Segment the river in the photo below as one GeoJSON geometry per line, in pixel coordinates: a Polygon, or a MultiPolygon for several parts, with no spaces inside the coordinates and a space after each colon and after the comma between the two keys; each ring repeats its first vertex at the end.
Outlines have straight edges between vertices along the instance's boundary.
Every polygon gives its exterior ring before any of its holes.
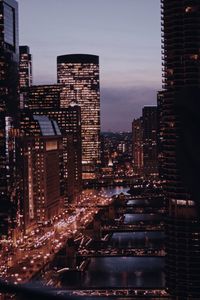
{"type": "MultiPolygon", "coordinates": [[[[72,286],[75,288],[121,288],[119,287],[128,288],[162,288],[165,286],[164,265],[164,259],[160,257],[109,257],[109,253],[107,257],[95,257],[91,258],[88,266],[82,277],[82,281],[77,281],[75,285],[72,286]]],[[[164,243],[164,232],[114,232],[109,241],[109,247],[128,248],[134,247],[135,248],[156,248],[163,247],[164,243]]],[[[124,214],[124,224],[133,224],[138,222],[148,220],[155,221],[159,220],[159,216],[152,214],[124,214]]],[[[122,193],[126,193],[130,188],[118,187],[113,188],[102,188],[101,192],[105,193],[109,196],[122,193]]],[[[129,202],[128,205],[138,204],[136,202],[129,202]]],[[[66,280],[63,286],[69,287],[66,280]]],[[[137,199],[132,201],[138,201],[137,199]]]]}

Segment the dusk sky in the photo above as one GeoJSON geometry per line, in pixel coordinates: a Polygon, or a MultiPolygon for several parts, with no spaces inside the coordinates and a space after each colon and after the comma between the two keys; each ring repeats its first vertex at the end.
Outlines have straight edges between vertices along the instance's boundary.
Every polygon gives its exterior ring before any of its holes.
{"type": "Polygon", "coordinates": [[[142,106],[156,104],[156,93],[161,87],[161,63],[160,0],[19,0],[20,44],[29,46],[33,57],[33,84],[56,83],[56,56],[74,53],[83,53],[99,55],[100,59],[101,112],[101,126],[103,131],[130,131],[132,119],[141,116],[142,106]]]}

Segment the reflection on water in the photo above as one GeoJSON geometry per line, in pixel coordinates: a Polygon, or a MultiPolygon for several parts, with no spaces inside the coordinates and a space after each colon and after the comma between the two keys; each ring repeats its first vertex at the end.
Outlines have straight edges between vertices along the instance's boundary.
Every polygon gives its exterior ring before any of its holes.
{"type": "Polygon", "coordinates": [[[165,284],[164,269],[164,262],[163,258],[137,257],[96,257],[90,259],[89,265],[86,271],[81,276],[77,276],[73,278],[72,274],[66,277],[62,282],[62,286],[66,288],[72,287],[75,288],[131,288],[163,288],[165,284]]]}
{"type": "Polygon", "coordinates": [[[92,258],[89,265],[88,269],[85,273],[82,283],[84,287],[119,287],[139,287],[137,288],[146,287],[164,287],[165,282],[163,268],[164,270],[164,262],[162,258],[132,257],[100,257],[96,258],[92,258]]]}
{"type": "Polygon", "coordinates": [[[164,233],[162,232],[116,232],[115,234],[114,232],[110,240],[110,244],[112,247],[119,248],[140,248],[147,247],[151,248],[155,247],[156,248],[160,248],[164,246],[164,233]]]}
{"type": "Polygon", "coordinates": [[[153,214],[125,214],[124,217],[124,222],[125,224],[129,224],[129,225],[133,224],[138,221],[151,221],[160,220],[161,218],[161,216],[153,214]]]}
{"type": "MultiPolygon", "coordinates": [[[[165,286],[164,267],[164,259],[160,257],[94,257],[91,258],[88,266],[81,276],[78,275],[75,280],[71,280],[73,288],[127,288],[162,288],[165,286]]],[[[147,247],[163,247],[164,233],[160,232],[115,232],[111,237],[109,242],[112,247],[126,248],[147,247]]],[[[160,217],[153,214],[124,214],[124,224],[134,224],[134,222],[145,221],[157,221],[160,217]]],[[[130,188],[118,187],[111,187],[109,188],[101,188],[100,191],[109,196],[127,192],[130,188]]],[[[68,279],[66,277],[62,282],[63,287],[70,287],[70,278],[73,279],[70,273],[68,279]]],[[[137,204],[141,203],[141,200],[129,200],[129,205],[137,204]]],[[[148,204],[148,200],[144,200],[144,204],[148,204]]]]}
{"type": "Polygon", "coordinates": [[[144,204],[148,205],[149,204],[149,200],[141,199],[143,200],[129,200],[127,203],[128,206],[139,204],[141,204],[146,205],[144,204]]]}
{"type": "Polygon", "coordinates": [[[123,193],[129,195],[127,192],[130,188],[128,187],[116,186],[118,187],[108,187],[104,188],[104,187],[100,189],[100,191],[106,193],[107,196],[111,196],[121,194],[119,193],[123,193]]]}

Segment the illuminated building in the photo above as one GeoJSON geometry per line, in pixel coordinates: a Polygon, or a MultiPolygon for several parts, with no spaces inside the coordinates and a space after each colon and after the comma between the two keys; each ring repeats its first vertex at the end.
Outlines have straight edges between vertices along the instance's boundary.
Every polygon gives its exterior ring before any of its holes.
{"type": "Polygon", "coordinates": [[[61,101],[60,103],[62,108],[66,108],[73,102],[77,103],[81,108],[82,145],[82,157],[83,179],[95,179],[95,170],[96,166],[100,161],[100,102],[99,79],[99,57],[94,55],[78,54],[73,54],[71,55],[65,55],[57,57],[57,67],[58,83],[63,85],[61,96],[61,101]]]}
{"type": "Polygon", "coordinates": [[[63,207],[63,199],[61,196],[61,190],[60,183],[62,182],[60,176],[61,176],[60,169],[62,161],[62,135],[56,122],[45,116],[38,116],[27,113],[23,113],[21,117],[21,136],[18,140],[18,161],[22,175],[22,189],[23,193],[21,201],[21,209],[18,226],[26,233],[36,225],[41,224],[50,220],[57,215],[63,207]]]}
{"type": "Polygon", "coordinates": [[[0,69],[1,96],[0,103],[0,111],[3,111],[10,115],[15,119],[16,117],[16,112],[19,107],[19,100],[17,86],[18,88],[18,72],[19,56],[18,33],[18,3],[14,0],[1,0],[0,3],[0,64],[1,68],[0,69]]]}
{"type": "Polygon", "coordinates": [[[2,234],[7,237],[10,228],[14,226],[13,219],[14,212],[13,207],[16,200],[16,192],[15,171],[16,173],[15,164],[15,137],[18,131],[16,127],[18,123],[19,96],[18,93],[18,68],[19,56],[18,33],[18,3],[14,0],[0,0],[0,237],[2,234]]]}
{"type": "Polygon", "coordinates": [[[200,226],[199,219],[200,215],[199,174],[200,167],[199,160],[199,152],[200,148],[199,139],[199,133],[200,107],[199,103],[200,95],[200,41],[199,37],[200,29],[200,4],[199,0],[161,0],[163,48],[163,99],[162,103],[163,145],[164,160],[163,167],[163,175],[166,182],[165,189],[166,197],[168,201],[168,213],[166,231],[166,249],[167,253],[166,260],[166,285],[173,299],[200,299],[200,226]]]}
{"type": "Polygon", "coordinates": [[[158,153],[158,167],[160,178],[163,179],[163,175],[164,159],[164,141],[163,134],[164,128],[163,117],[164,113],[163,108],[164,95],[163,91],[159,91],[157,94],[157,103],[158,117],[158,121],[157,126],[158,124],[158,131],[157,129],[158,135],[157,145],[158,153]]]}
{"type": "Polygon", "coordinates": [[[28,89],[28,93],[27,98],[25,103],[25,107],[31,109],[46,109],[50,108],[50,109],[54,108],[56,109],[60,107],[60,95],[61,89],[60,85],[54,84],[56,85],[36,85],[32,86],[28,89]]]}
{"type": "Polygon", "coordinates": [[[81,160],[82,156],[81,139],[81,116],[80,107],[77,105],[71,105],[65,109],[43,109],[33,110],[34,114],[39,115],[46,115],[52,119],[56,120],[61,131],[63,139],[63,159],[64,163],[63,167],[64,169],[64,173],[65,185],[64,192],[70,202],[77,200],[82,189],[82,167],[81,160]]]}
{"type": "Polygon", "coordinates": [[[65,182],[64,185],[63,193],[68,201],[72,201],[77,200],[80,193],[82,189],[82,166],[81,161],[82,157],[81,138],[81,115],[80,106],[72,103],[66,108],[60,108],[60,95],[62,87],[61,85],[39,85],[37,86],[32,86],[29,88],[28,95],[26,103],[26,108],[30,110],[35,114],[40,115],[45,115],[53,119],[57,122],[62,134],[63,138],[63,156],[64,162],[63,169],[65,182]]]}
{"type": "Polygon", "coordinates": [[[147,106],[145,107],[144,107],[142,112],[143,132],[143,170],[145,175],[148,176],[153,176],[158,175],[158,164],[157,143],[157,107],[155,106],[147,106]]]}
{"type": "Polygon", "coordinates": [[[29,47],[27,46],[20,46],[19,49],[19,77],[20,97],[20,107],[21,109],[24,108],[24,104],[27,97],[28,88],[32,85],[32,56],[30,53],[29,47]]]}
{"type": "Polygon", "coordinates": [[[133,153],[133,161],[134,171],[139,174],[141,174],[143,170],[143,125],[142,118],[138,118],[140,119],[134,119],[132,125],[132,131],[133,149],[132,147],[133,153]]]}

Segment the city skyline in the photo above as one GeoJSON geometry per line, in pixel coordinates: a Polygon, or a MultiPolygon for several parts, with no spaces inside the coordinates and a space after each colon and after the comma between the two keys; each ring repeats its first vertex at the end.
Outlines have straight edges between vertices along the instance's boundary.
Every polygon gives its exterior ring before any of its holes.
{"type": "Polygon", "coordinates": [[[82,3],[78,0],[65,3],[61,0],[58,2],[48,0],[48,14],[44,13],[47,6],[47,0],[33,2],[21,0],[19,3],[20,23],[19,21],[20,37],[20,45],[30,45],[30,50],[33,55],[33,84],[39,84],[56,83],[56,56],[74,53],[93,54],[100,56],[100,77],[101,99],[102,131],[131,131],[131,123],[133,119],[140,116],[144,105],[156,105],[156,92],[161,88],[160,29],[160,7],[159,0],[154,0],[150,3],[144,0],[140,1],[127,1],[125,6],[123,1],[107,1],[103,0],[98,6],[93,1],[87,0],[82,3]],[[76,13],[76,23],[74,20],[74,13],[76,13]],[[148,36],[146,33],[148,27],[148,36]]]}
{"type": "Polygon", "coordinates": [[[175,299],[179,300],[200,299],[200,207],[198,183],[199,164],[198,153],[200,78],[200,0],[126,0],[123,4],[122,0],[56,0],[30,1],[18,0],[20,4],[24,3],[24,20],[19,13],[17,0],[4,0],[0,0],[0,245],[1,249],[0,264],[1,300],[16,297],[40,296],[58,296],[103,297],[139,299],[175,299]],[[19,19],[29,34],[19,46],[19,19]],[[162,43],[158,55],[157,40],[158,34],[162,43]],[[57,57],[57,70],[53,71],[53,62],[57,57]],[[159,72],[157,68],[157,57],[160,61],[159,72]],[[157,8],[160,21],[157,25],[157,8]],[[132,132],[127,131],[132,122],[132,132]]]}

